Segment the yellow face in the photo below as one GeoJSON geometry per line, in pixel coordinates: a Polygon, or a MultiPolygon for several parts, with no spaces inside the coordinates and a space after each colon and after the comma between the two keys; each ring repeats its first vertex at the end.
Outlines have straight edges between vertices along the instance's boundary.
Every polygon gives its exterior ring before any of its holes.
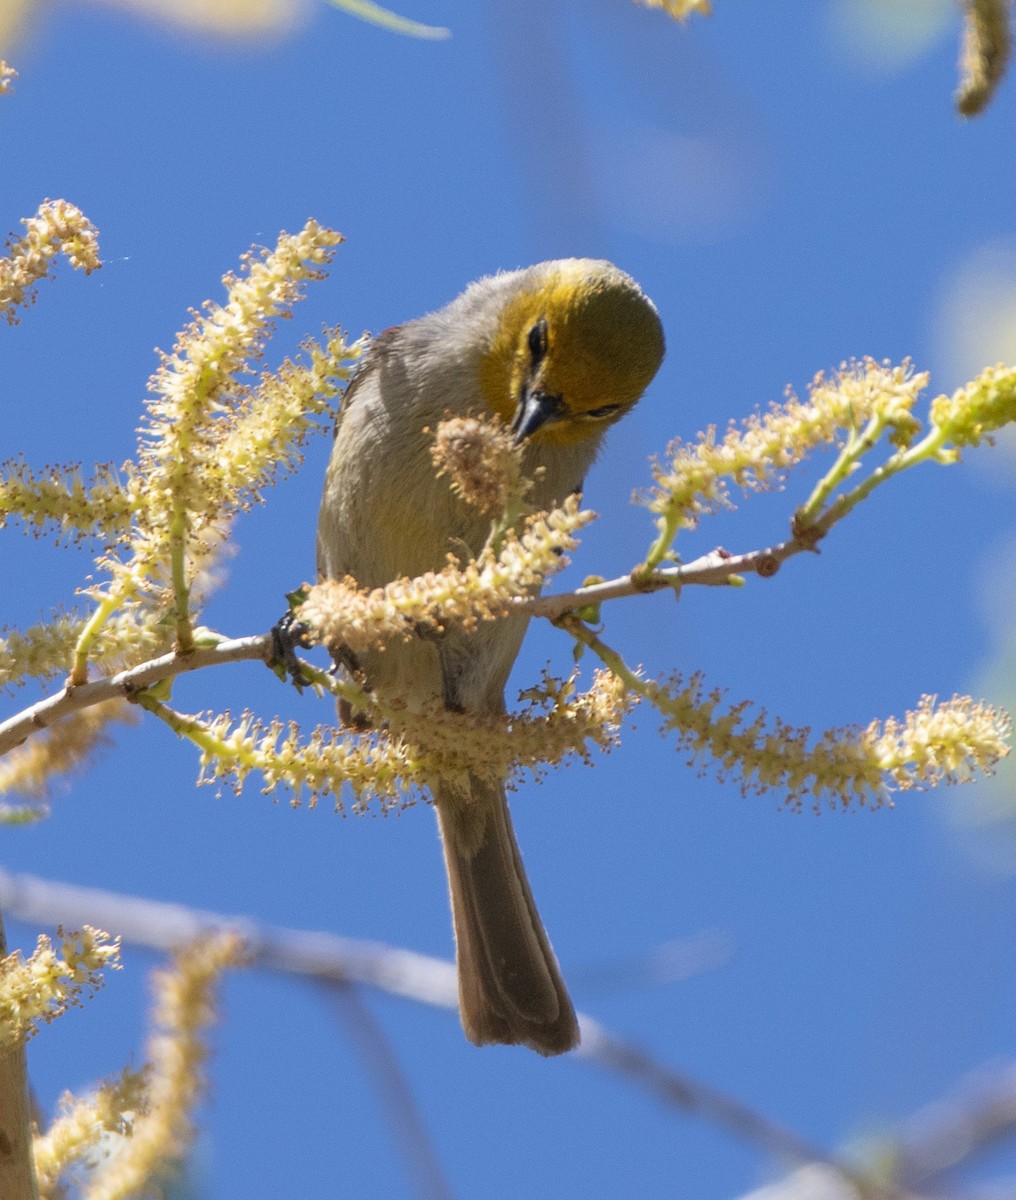
{"type": "Polygon", "coordinates": [[[486,401],[506,422],[513,423],[520,437],[564,445],[596,435],[633,406],[656,373],[664,353],[664,338],[659,318],[650,301],[627,275],[607,264],[572,259],[561,264],[531,287],[515,294],[503,310],[497,332],[481,363],[480,383],[486,401]]]}

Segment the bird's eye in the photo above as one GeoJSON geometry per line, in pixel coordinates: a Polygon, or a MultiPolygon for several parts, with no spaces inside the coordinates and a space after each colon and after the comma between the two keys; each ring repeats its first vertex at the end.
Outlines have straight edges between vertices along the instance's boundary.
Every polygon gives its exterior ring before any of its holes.
{"type": "Polygon", "coordinates": [[[585,415],[591,418],[600,420],[609,418],[617,414],[620,410],[621,405],[615,404],[608,404],[603,406],[593,409],[587,411],[585,415]]]}
{"type": "Polygon", "coordinates": [[[532,366],[536,367],[542,360],[546,354],[548,347],[548,326],[545,318],[540,318],[529,331],[528,344],[532,366]]]}

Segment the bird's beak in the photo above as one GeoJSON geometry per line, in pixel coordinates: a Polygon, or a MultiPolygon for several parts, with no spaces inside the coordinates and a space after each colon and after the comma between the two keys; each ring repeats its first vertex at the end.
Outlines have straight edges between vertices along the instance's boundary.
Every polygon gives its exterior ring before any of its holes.
{"type": "Polygon", "coordinates": [[[562,402],[560,396],[549,395],[537,390],[531,390],[527,388],[524,393],[514,416],[511,427],[516,446],[521,444],[547,423],[557,418],[560,414],[562,402]]]}

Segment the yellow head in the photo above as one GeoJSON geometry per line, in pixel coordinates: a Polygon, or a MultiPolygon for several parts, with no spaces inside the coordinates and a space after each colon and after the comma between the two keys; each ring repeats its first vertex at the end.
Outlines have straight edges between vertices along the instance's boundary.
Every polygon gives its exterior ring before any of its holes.
{"type": "Polygon", "coordinates": [[[569,444],[597,436],[635,404],[657,371],[664,353],[663,331],[656,309],[632,278],[611,264],[600,260],[569,259],[542,264],[517,274],[517,285],[508,292],[490,342],[480,361],[480,385],[488,406],[512,425],[517,441],[529,439],[546,443],[569,444]]]}

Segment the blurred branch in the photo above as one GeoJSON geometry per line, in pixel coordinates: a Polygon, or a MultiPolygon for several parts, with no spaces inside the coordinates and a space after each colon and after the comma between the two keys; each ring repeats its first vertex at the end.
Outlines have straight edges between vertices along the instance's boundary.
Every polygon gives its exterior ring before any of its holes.
{"type": "Polygon", "coordinates": [[[391,1127],[394,1146],[405,1160],[410,1179],[422,1200],[452,1200],[453,1194],[407,1078],[394,1049],[382,1026],[365,1003],[358,986],[322,984],[322,989],[344,1021],[378,1097],[382,1114],[391,1127]]]}
{"type": "MultiPolygon", "coordinates": [[[[94,923],[113,929],[126,942],[166,952],[209,931],[231,931],[243,938],[249,967],[343,985],[364,984],[423,1004],[457,1010],[457,988],[454,963],[385,944],[262,924],[246,917],[237,917],[0,871],[0,907],[21,921],[48,925],[94,923]]],[[[580,1016],[582,1043],[573,1056],[621,1076],[668,1105],[699,1116],[768,1155],[799,1163],[822,1163],[837,1174],[860,1200],[900,1200],[901,1192],[872,1185],[856,1171],[740,1101],[665,1066],[642,1049],[608,1032],[589,1016],[580,1016]]]]}
{"type": "Polygon", "coordinates": [[[940,1188],[943,1175],[958,1165],[994,1149],[1003,1138],[1011,1137],[1016,1131],[1016,1062],[1008,1061],[986,1066],[963,1080],[953,1091],[925,1106],[905,1121],[890,1148],[897,1162],[896,1177],[911,1186],[940,1188]]]}
{"type": "MultiPolygon", "coordinates": [[[[1016,1129],[1016,1061],[991,1065],[962,1081],[956,1089],[924,1106],[894,1129],[876,1132],[859,1150],[860,1168],[884,1181],[883,1187],[899,1189],[895,1194],[907,1196],[958,1194],[946,1177],[956,1167],[994,1149],[1002,1138],[1011,1137],[1016,1129]]],[[[797,1168],[778,1180],[742,1196],[740,1200],[853,1200],[853,1194],[845,1190],[843,1173],[817,1161],[797,1168]]],[[[996,1186],[989,1183],[962,1192],[964,1196],[1007,1197],[1014,1195],[1010,1179],[996,1186]]]]}
{"type": "Polygon", "coordinates": [[[829,1177],[837,1179],[841,1200],[904,1200],[907,1194],[891,1186],[884,1186],[868,1178],[863,1172],[828,1154],[783,1126],[732,1097],[672,1070],[635,1045],[610,1033],[589,1017],[582,1016],[582,1042],[574,1053],[624,1077],[653,1094],[666,1105],[694,1114],[772,1156],[805,1165],[810,1170],[816,1163],[829,1177]]]}
{"type": "Polygon", "coordinates": [[[637,988],[657,988],[717,969],[730,961],[735,947],[732,938],[720,930],[704,930],[691,936],[668,940],[640,955],[622,959],[601,961],[589,966],[569,969],[569,979],[587,994],[604,995],[630,994],[637,988]]]}

